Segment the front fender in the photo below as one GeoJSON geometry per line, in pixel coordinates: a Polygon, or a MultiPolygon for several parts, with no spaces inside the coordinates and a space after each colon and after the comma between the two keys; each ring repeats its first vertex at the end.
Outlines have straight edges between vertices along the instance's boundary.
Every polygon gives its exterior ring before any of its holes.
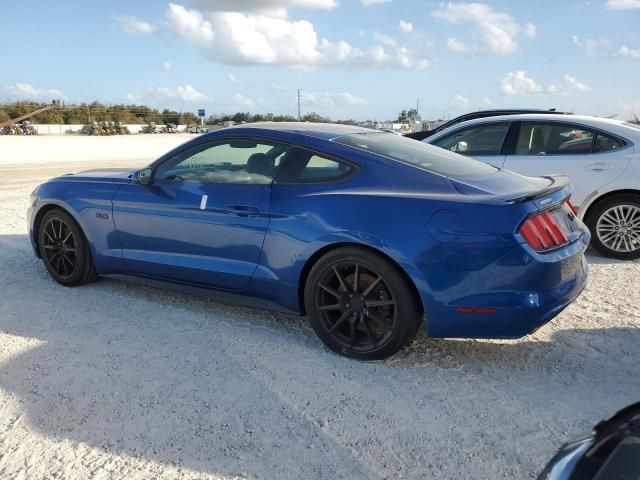
{"type": "Polygon", "coordinates": [[[53,181],[41,185],[37,192],[37,198],[30,210],[30,218],[29,233],[32,243],[37,254],[37,230],[38,224],[44,212],[54,206],[62,209],[72,216],[82,230],[89,245],[97,271],[102,274],[123,272],[122,251],[116,231],[112,216],[112,200],[115,190],[111,185],[99,186],[92,186],[89,196],[78,182],[53,181]]]}

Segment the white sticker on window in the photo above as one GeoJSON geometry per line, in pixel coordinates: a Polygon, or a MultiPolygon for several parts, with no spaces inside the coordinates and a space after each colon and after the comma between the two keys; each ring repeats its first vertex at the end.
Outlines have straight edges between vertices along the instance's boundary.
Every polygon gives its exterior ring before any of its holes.
{"type": "Polygon", "coordinates": [[[207,199],[208,201],[208,197],[207,195],[203,195],[201,199],[200,208],[201,210],[205,210],[206,209],[207,199]]]}

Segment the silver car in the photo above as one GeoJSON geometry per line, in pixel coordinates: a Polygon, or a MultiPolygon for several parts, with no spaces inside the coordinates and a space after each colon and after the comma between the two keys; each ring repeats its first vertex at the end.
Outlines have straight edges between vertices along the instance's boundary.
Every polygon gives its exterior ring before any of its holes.
{"type": "Polygon", "coordinates": [[[622,259],[640,259],[640,125],[622,121],[589,116],[522,114],[482,118],[460,123],[427,138],[425,142],[465,155],[495,166],[531,176],[562,174],[569,176],[575,190],[571,200],[579,216],[588,226],[592,234],[592,246],[605,256],[622,259]]]}

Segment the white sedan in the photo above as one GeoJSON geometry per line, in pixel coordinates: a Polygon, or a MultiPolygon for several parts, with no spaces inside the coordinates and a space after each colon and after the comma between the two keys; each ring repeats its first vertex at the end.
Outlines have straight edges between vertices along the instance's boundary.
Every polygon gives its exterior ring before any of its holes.
{"type": "Polygon", "coordinates": [[[640,259],[640,125],[622,121],[588,116],[521,114],[475,119],[455,125],[423,140],[428,143],[465,155],[495,166],[530,176],[561,174],[569,176],[574,188],[572,202],[591,231],[593,247],[606,256],[622,259],[640,259]]]}

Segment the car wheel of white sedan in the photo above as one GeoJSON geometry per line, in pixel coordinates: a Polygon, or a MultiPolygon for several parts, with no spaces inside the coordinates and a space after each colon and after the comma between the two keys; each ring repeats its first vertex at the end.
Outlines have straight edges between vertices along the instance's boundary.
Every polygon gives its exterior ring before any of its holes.
{"type": "Polygon", "coordinates": [[[609,257],[627,260],[640,258],[640,197],[632,194],[624,194],[611,197],[597,204],[588,215],[586,222],[592,232],[592,245],[602,254],[609,257]]]}

